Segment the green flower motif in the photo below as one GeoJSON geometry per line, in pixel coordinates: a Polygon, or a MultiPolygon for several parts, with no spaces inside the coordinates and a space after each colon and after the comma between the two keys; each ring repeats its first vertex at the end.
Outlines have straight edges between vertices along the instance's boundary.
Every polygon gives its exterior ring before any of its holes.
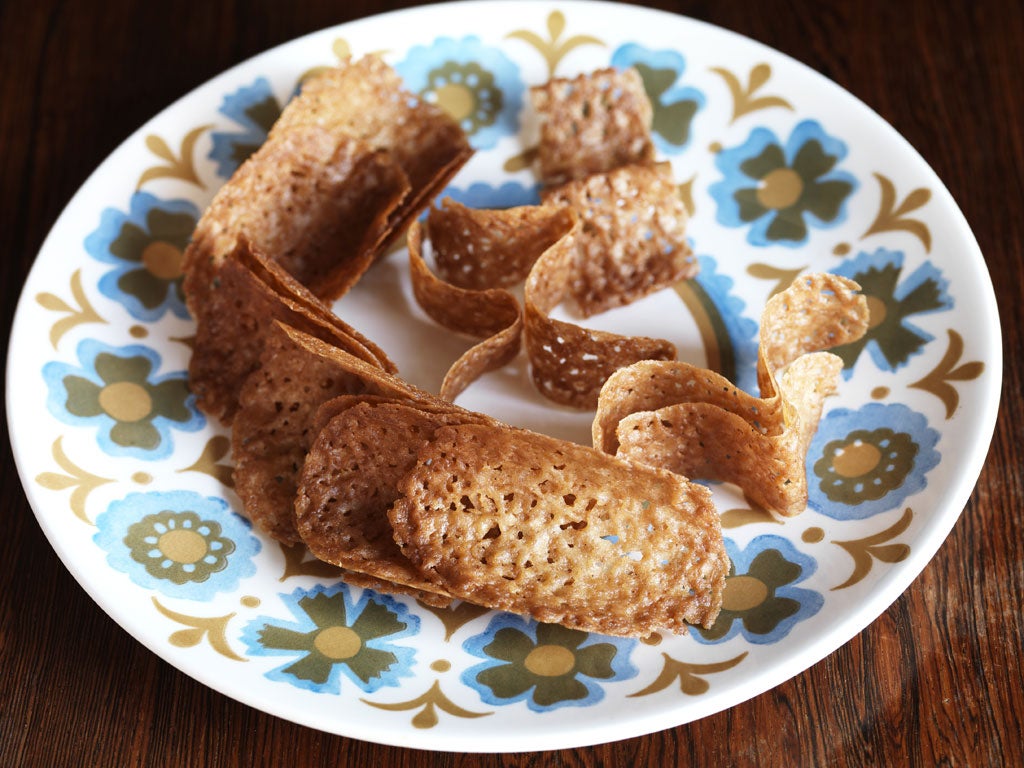
{"type": "Polygon", "coordinates": [[[797,248],[808,241],[811,226],[825,228],[839,225],[845,218],[844,206],[858,185],[852,175],[836,167],[846,157],[847,149],[843,142],[826,134],[818,123],[806,120],[796,126],[788,140],[783,144],[769,129],[757,128],[742,146],[720,151],[716,158],[716,165],[723,173],[723,179],[710,186],[709,191],[718,203],[718,222],[729,227],[748,227],[747,241],[754,246],[782,245],[797,248]]]}
{"type": "Polygon", "coordinates": [[[195,512],[166,510],[159,513],[148,515],[129,527],[123,541],[129,548],[131,558],[143,566],[148,573],[155,578],[168,580],[178,585],[194,581],[205,582],[212,574],[225,569],[228,564],[228,557],[235,549],[234,541],[223,536],[221,526],[215,521],[202,519],[195,512]]]}
{"type": "Polygon", "coordinates": [[[834,519],[862,519],[902,506],[907,498],[927,487],[927,473],[939,464],[940,456],[935,449],[940,434],[928,426],[926,417],[901,404],[870,403],[857,411],[839,409],[829,412],[821,422],[808,451],[808,505],[834,519]]]}
{"type": "Polygon", "coordinates": [[[702,92],[694,88],[677,84],[685,69],[685,58],[676,50],[649,50],[635,43],[627,43],[616,50],[611,59],[611,66],[620,69],[634,67],[641,76],[653,110],[651,130],[658,149],[667,153],[676,154],[682,152],[689,143],[692,123],[696,114],[705,105],[705,98],[702,92]]]}
{"type": "Polygon", "coordinates": [[[217,163],[217,174],[227,180],[239,166],[264,143],[272,126],[282,112],[282,106],[274,94],[269,81],[264,77],[258,77],[253,83],[241,87],[225,96],[219,111],[235,123],[231,130],[218,130],[211,133],[212,147],[209,158],[217,163]]]}
{"type": "Polygon", "coordinates": [[[949,291],[949,281],[933,263],[927,261],[911,271],[905,269],[904,252],[879,248],[873,253],[864,252],[844,263],[834,272],[857,281],[867,299],[871,322],[867,332],[860,340],[829,350],[844,360],[844,376],[851,377],[853,367],[863,352],[867,352],[882,371],[895,371],[909,363],[912,357],[920,354],[934,337],[910,320],[916,316],[951,310],[954,303],[949,291]]]}
{"type": "Polygon", "coordinates": [[[696,639],[702,642],[721,642],[741,632],[749,642],[760,644],[773,643],[785,637],[796,623],[816,614],[824,602],[820,593],[792,586],[815,571],[815,561],[795,549],[791,542],[781,536],[758,536],[744,551],[740,551],[727,539],[726,545],[732,564],[723,597],[723,606],[719,617],[710,629],[697,628],[696,639]]]}
{"type": "Polygon", "coordinates": [[[825,480],[822,484],[823,492],[832,500],[850,504],[866,500],[875,501],[902,485],[905,479],[913,470],[918,447],[909,434],[897,432],[891,428],[883,427],[873,430],[854,430],[843,439],[833,441],[824,446],[822,458],[814,465],[814,473],[825,480]]]}
{"type": "Polygon", "coordinates": [[[385,685],[397,686],[401,677],[410,676],[414,650],[391,642],[418,633],[419,619],[402,604],[389,597],[364,590],[358,601],[352,602],[346,585],[342,584],[329,588],[318,586],[310,591],[299,589],[291,595],[282,596],[298,622],[282,624],[273,618],[263,617],[249,624],[244,631],[243,639],[252,654],[261,656],[284,655],[297,658],[293,661],[268,673],[269,678],[317,692],[340,692],[342,677],[347,678],[365,692],[370,693],[385,685]]]}
{"type": "Polygon", "coordinates": [[[428,76],[425,94],[458,120],[467,133],[475,133],[482,128],[494,123],[503,106],[502,92],[496,87],[493,75],[475,62],[462,63],[448,62],[441,67],[430,72],[428,76]]]}
{"type": "Polygon", "coordinates": [[[128,214],[112,208],[105,209],[99,227],[85,239],[85,248],[95,259],[114,266],[100,279],[99,290],[106,296],[124,305],[133,317],[149,323],[158,320],[168,311],[181,318],[188,318],[182,286],[183,253],[189,242],[200,213],[194,204],[186,200],[161,200],[148,193],[140,191],[133,194],[128,214]]]}
{"type": "Polygon", "coordinates": [[[602,638],[598,641],[591,640],[588,633],[551,624],[527,623],[513,615],[501,615],[494,620],[485,633],[468,640],[464,646],[468,652],[487,660],[463,673],[463,681],[480,692],[483,698],[491,704],[505,704],[525,699],[531,710],[543,711],[566,705],[592,705],[603,698],[603,691],[596,680],[614,681],[626,679],[636,674],[636,670],[629,661],[629,654],[636,642],[617,638],[602,638]]]}
{"type": "Polygon", "coordinates": [[[107,554],[107,562],[116,571],[127,574],[136,585],[174,597],[193,600],[211,600],[218,594],[235,590],[241,580],[256,573],[254,558],[261,548],[260,540],[252,534],[249,523],[233,512],[223,499],[180,490],[170,492],[134,493],[112,503],[96,520],[97,531],[93,539],[107,554]]]}
{"type": "Polygon", "coordinates": [[[165,458],[173,452],[170,427],[196,432],[206,421],[193,407],[185,373],[179,371],[154,380],[151,376],[160,366],[160,356],[153,350],[145,346],[111,347],[88,338],[79,345],[78,354],[83,366],[79,369],[57,361],[44,366],[43,373],[50,390],[49,407],[56,417],[75,426],[100,426],[99,442],[102,449],[111,455],[153,459],[165,458]]]}
{"type": "Polygon", "coordinates": [[[455,119],[467,134],[473,147],[477,149],[490,149],[504,136],[517,133],[525,88],[516,65],[499,49],[483,44],[477,37],[471,36],[457,40],[445,37],[438,38],[429,46],[414,46],[395,67],[408,89],[442,108],[455,119]]]}

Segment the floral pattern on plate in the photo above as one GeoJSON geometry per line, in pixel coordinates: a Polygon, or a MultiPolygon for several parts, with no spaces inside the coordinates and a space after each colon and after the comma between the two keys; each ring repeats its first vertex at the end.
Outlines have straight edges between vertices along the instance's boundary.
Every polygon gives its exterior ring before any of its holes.
{"type": "Polygon", "coordinates": [[[50,393],[49,405],[52,415],[73,426],[86,426],[96,429],[99,446],[111,456],[130,456],[155,460],[167,457],[173,452],[173,430],[194,432],[203,428],[207,420],[194,406],[194,397],[189,390],[185,372],[155,375],[161,364],[160,355],[152,348],[139,345],[115,348],[93,339],[85,339],[78,346],[79,368],[57,362],[47,363],[42,372],[50,393]]]}
{"type": "MultiPolygon", "coordinates": [[[[895,597],[925,564],[966,501],[957,474],[978,467],[1000,386],[989,288],[977,247],[934,175],[873,115],[787,58],[685,19],[629,6],[490,1],[419,8],[317,33],[240,65],[143,127],[60,219],[29,280],[12,335],[8,401],[11,438],[33,507],[68,567],[142,640],[190,673],[245,701],[341,735],[428,748],[459,743],[484,752],[565,747],[645,733],[651,723],[683,723],[763,690],[761,669],[791,675],[803,670],[808,636],[833,648],[849,639],[837,618],[895,597]],[[460,117],[477,153],[443,193],[474,208],[525,205],[539,201],[527,90],[546,79],[609,66],[637,66],[653,105],[655,142],[691,215],[690,235],[701,266],[699,277],[593,320],[646,335],[672,337],[681,359],[706,363],[756,393],[757,318],[765,301],[803,271],[831,271],[860,281],[872,307],[872,327],[864,341],[838,349],[845,371],[808,452],[809,509],[785,521],[753,509],[727,484],[710,486],[723,514],[733,566],[722,614],[712,628],[635,640],[590,635],[460,603],[444,610],[338,583],[336,570],[267,540],[244,520],[230,485],[230,440],[195,409],[184,369],[193,328],[181,297],[180,253],[211,194],[260,143],[303,78],[345,56],[377,52],[398,69],[410,89],[460,117]]],[[[411,308],[403,252],[386,257],[344,298],[346,318],[381,344],[428,389],[462,350],[411,308]]],[[[468,388],[463,404],[588,441],[589,420],[538,401],[521,359],[468,388]]]]}
{"type": "Polygon", "coordinates": [[[629,659],[635,641],[618,638],[592,637],[587,633],[556,625],[539,623],[508,614],[501,614],[493,619],[483,634],[472,637],[465,644],[466,651],[486,660],[466,670],[462,676],[463,682],[477,689],[488,704],[497,705],[525,701],[530,709],[541,712],[563,706],[590,706],[604,698],[603,684],[634,678],[638,672],[629,659]]]}
{"type": "Polygon", "coordinates": [[[134,583],[173,597],[185,597],[195,600],[209,600],[215,593],[235,590],[241,580],[257,573],[254,558],[261,548],[261,541],[253,535],[249,523],[234,513],[223,499],[201,496],[191,492],[175,491],[163,493],[133,493],[113,503],[96,520],[97,531],[93,538],[97,545],[107,552],[107,560],[114,569],[128,574],[134,583]]]}

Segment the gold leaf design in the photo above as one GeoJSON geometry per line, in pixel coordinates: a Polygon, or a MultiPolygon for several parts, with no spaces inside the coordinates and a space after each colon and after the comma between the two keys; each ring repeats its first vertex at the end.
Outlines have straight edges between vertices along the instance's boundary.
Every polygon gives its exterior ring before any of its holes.
{"type": "Polygon", "coordinates": [[[308,549],[301,545],[287,546],[279,542],[277,542],[285,558],[285,568],[279,581],[283,581],[294,576],[310,576],[318,578],[326,578],[335,579],[340,578],[343,572],[341,568],[314,558],[307,559],[308,549]]]}
{"type": "Polygon", "coordinates": [[[793,110],[793,106],[784,98],[774,95],[756,95],[771,77],[771,66],[766,63],[759,63],[752,68],[748,76],[746,85],[742,84],[739,78],[729,70],[719,67],[714,67],[710,70],[719,75],[725,82],[731,93],[733,101],[733,112],[730,125],[742,116],[758,110],[777,107],[793,110]]]}
{"type": "Polygon", "coordinates": [[[762,509],[756,508],[739,508],[727,510],[721,514],[721,527],[731,529],[751,524],[766,523],[782,524],[772,514],[762,509]]]}
{"type": "Polygon", "coordinates": [[[695,214],[696,210],[693,194],[693,189],[696,178],[696,174],[690,178],[677,186],[677,193],[684,206],[687,213],[691,217],[695,214]]]}
{"type": "Polygon", "coordinates": [[[366,699],[361,699],[365,704],[387,711],[408,711],[416,709],[420,710],[413,716],[411,723],[415,728],[424,729],[431,728],[437,725],[439,721],[437,709],[453,716],[465,718],[477,718],[487,716],[494,712],[474,712],[458,706],[447,697],[441,690],[439,681],[435,680],[429,689],[423,694],[409,701],[393,703],[383,703],[373,702],[366,699]]]}
{"type": "Polygon", "coordinates": [[[984,371],[984,362],[975,361],[959,364],[964,350],[963,339],[957,331],[948,328],[949,345],[946,353],[937,366],[923,378],[908,386],[928,392],[939,398],[945,404],[947,421],[953,416],[959,403],[959,393],[950,381],[966,381],[977,379],[984,371]]]}
{"type": "Polygon", "coordinates": [[[205,638],[214,650],[229,659],[239,661],[249,660],[233,652],[226,639],[226,632],[229,621],[237,614],[233,612],[223,616],[211,617],[198,617],[172,611],[161,604],[156,597],[152,597],[152,602],[159,612],[168,618],[188,628],[171,633],[168,639],[172,645],[183,648],[196,646],[205,638]]]}
{"type": "Polygon", "coordinates": [[[430,605],[418,600],[416,604],[436,615],[445,627],[445,641],[450,640],[451,636],[460,628],[477,617],[486,613],[488,609],[466,602],[461,602],[449,608],[440,608],[430,605]]]}
{"type": "Polygon", "coordinates": [[[759,263],[752,263],[747,268],[747,273],[758,279],[775,281],[775,284],[771,290],[769,296],[773,296],[789,287],[795,278],[807,268],[806,266],[793,269],[785,269],[773,267],[767,264],[759,263]]]}
{"type": "Polygon", "coordinates": [[[228,488],[233,488],[233,468],[230,464],[218,463],[230,452],[230,440],[226,436],[218,435],[208,440],[198,460],[193,464],[177,471],[181,473],[191,471],[206,474],[216,479],[228,488]]]}
{"type": "Polygon", "coordinates": [[[178,343],[180,343],[186,346],[190,349],[194,349],[196,336],[192,335],[193,336],[177,337],[169,337],[169,340],[178,343]]]}
{"type": "Polygon", "coordinates": [[[193,159],[193,151],[198,138],[207,130],[213,127],[211,123],[193,129],[183,138],[177,157],[163,138],[155,134],[149,134],[145,140],[146,148],[166,163],[162,165],[151,166],[144,171],[137,182],[137,188],[141,188],[147,182],[157,178],[176,178],[205,188],[196,171],[193,159]]]}
{"type": "Polygon", "coordinates": [[[557,10],[551,12],[547,19],[547,40],[531,30],[517,30],[507,33],[506,38],[519,39],[534,47],[544,58],[548,66],[548,75],[553,77],[560,61],[572,50],[583,45],[605,45],[604,41],[589,35],[575,35],[564,40],[560,39],[565,30],[565,18],[563,13],[557,10]]]}
{"type": "Polygon", "coordinates": [[[876,534],[857,540],[833,542],[847,552],[854,559],[854,569],[851,575],[844,583],[832,588],[833,591],[849,587],[864,579],[872,569],[875,560],[891,564],[902,561],[909,556],[911,549],[907,544],[889,544],[892,539],[906,531],[913,518],[913,511],[908,507],[900,520],[888,528],[876,534]]]}
{"type": "Polygon", "coordinates": [[[648,695],[661,691],[670,686],[674,681],[678,680],[681,692],[688,695],[699,695],[705,693],[711,686],[702,676],[729,670],[739,664],[749,653],[744,652],[735,657],[721,662],[708,664],[695,664],[682,662],[671,657],[667,653],[663,653],[664,663],[662,671],[652,683],[643,689],[627,696],[636,697],[648,695]]]}
{"type": "Polygon", "coordinates": [[[728,357],[720,350],[714,305],[704,300],[705,296],[698,283],[692,280],[683,280],[672,286],[687,307],[696,324],[702,340],[705,351],[707,367],[712,370],[721,372],[724,360],[728,357]]]}
{"type": "Polygon", "coordinates": [[[55,350],[61,338],[71,329],[81,324],[90,323],[96,323],[107,324],[106,320],[97,313],[89,301],[82,287],[81,270],[77,269],[72,275],[70,281],[71,294],[77,306],[71,304],[54,294],[47,292],[37,294],[35,298],[38,304],[48,311],[63,313],[67,316],[58,321],[51,327],[49,337],[52,345],[55,350]]]}
{"type": "Polygon", "coordinates": [[[507,159],[503,165],[503,170],[509,173],[513,173],[530,168],[536,159],[538,152],[538,147],[533,147],[525,150],[521,153],[507,159]]]}
{"type": "Polygon", "coordinates": [[[68,458],[62,447],[62,435],[53,442],[51,453],[58,466],[69,474],[61,474],[50,472],[43,472],[36,476],[35,481],[42,487],[56,491],[73,488],[70,499],[70,507],[73,513],[84,522],[93,525],[84,512],[88,495],[98,487],[113,481],[113,479],[97,476],[79,467],[68,458]]]}
{"type": "Polygon", "coordinates": [[[897,203],[896,189],[892,181],[885,176],[877,172],[873,174],[878,181],[881,189],[881,199],[878,213],[870,227],[862,234],[862,239],[874,234],[897,231],[903,231],[913,234],[921,240],[927,252],[931,251],[931,234],[928,226],[918,219],[910,218],[908,214],[921,208],[931,200],[931,191],[925,188],[913,189],[902,202],[897,203]]]}

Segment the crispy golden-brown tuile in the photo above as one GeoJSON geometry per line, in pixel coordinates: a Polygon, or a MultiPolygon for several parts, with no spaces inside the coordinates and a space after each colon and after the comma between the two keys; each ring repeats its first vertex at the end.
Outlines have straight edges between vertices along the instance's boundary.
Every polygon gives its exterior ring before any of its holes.
{"type": "Polygon", "coordinates": [[[629,164],[653,162],[654,148],[650,135],[653,111],[638,72],[634,69],[618,70],[607,68],[569,78],[554,78],[530,90],[531,102],[540,119],[540,143],[538,149],[539,176],[544,184],[558,184],[629,164]]]}
{"type": "Polygon", "coordinates": [[[384,590],[415,594],[432,593],[450,603],[450,594],[421,575],[401,553],[394,540],[387,512],[399,494],[398,484],[415,463],[418,449],[431,438],[436,428],[447,424],[490,421],[487,417],[452,407],[441,410],[414,407],[400,402],[372,399],[361,402],[324,405],[331,413],[309,451],[300,474],[295,502],[295,520],[301,538],[317,558],[382,581],[384,590]]]}
{"type": "Polygon", "coordinates": [[[595,447],[691,477],[730,482],[740,486],[750,503],[785,516],[797,514],[807,506],[806,451],[819,423],[825,397],[833,392],[843,362],[836,356],[820,350],[857,340],[866,331],[869,317],[866,301],[855,282],[836,275],[814,274],[798,278],[789,288],[769,300],[762,317],[758,372],[762,397],[758,398],[741,391],[718,374],[682,362],[642,362],[612,375],[602,390],[592,432],[595,447]]]}
{"type": "Polygon", "coordinates": [[[439,278],[452,285],[475,290],[510,287],[522,283],[536,260],[543,251],[565,234],[571,222],[569,213],[544,206],[527,205],[504,209],[473,209],[446,197],[439,206],[430,209],[427,220],[427,236],[431,243],[435,269],[439,278]]]}
{"type": "Polygon", "coordinates": [[[363,391],[362,380],[322,358],[312,356],[296,346],[276,327],[266,338],[260,367],[249,376],[239,396],[239,408],[232,426],[232,450],[235,466],[233,477],[235,490],[242,502],[245,514],[255,525],[273,538],[286,544],[298,543],[300,539],[295,530],[293,508],[297,474],[315,434],[311,429],[313,417],[320,404],[331,397],[363,391]]]}
{"type": "Polygon", "coordinates": [[[615,370],[640,360],[651,359],[663,360],[675,358],[675,347],[668,341],[643,337],[633,337],[589,329],[567,321],[552,318],[548,315],[563,299],[569,290],[577,262],[579,223],[573,229],[549,248],[536,262],[524,286],[524,314],[526,348],[531,365],[531,378],[540,393],[555,402],[580,409],[595,408],[602,385],[615,370]]]}
{"type": "Polygon", "coordinates": [[[217,279],[196,311],[196,336],[189,368],[190,387],[196,395],[199,407],[206,413],[227,424],[231,423],[237,410],[239,393],[247,377],[258,367],[265,336],[273,321],[282,321],[326,340],[371,364],[393,372],[396,368],[383,351],[336,315],[278,265],[255,250],[246,238],[240,237],[221,260],[217,279]]]}
{"type": "Polygon", "coordinates": [[[300,540],[294,525],[294,500],[298,475],[316,433],[316,414],[321,405],[341,395],[372,395],[428,404],[438,403],[437,398],[413,387],[392,374],[354,356],[339,347],[280,323],[273,323],[267,335],[260,366],[246,380],[239,397],[239,408],[232,426],[235,489],[243,503],[244,513],[260,528],[282,543],[293,544],[300,540]]]}
{"type": "Polygon", "coordinates": [[[439,428],[419,453],[417,463],[400,485],[403,494],[388,513],[401,551],[421,573],[454,596],[490,608],[506,610],[585,631],[643,637],[658,629],[685,633],[687,623],[710,626],[719,612],[729,563],[722,540],[719,520],[707,490],[674,474],[606,455],[587,447],[502,425],[465,424],[439,428]]]}
{"type": "Polygon", "coordinates": [[[628,165],[544,190],[541,197],[545,204],[565,206],[575,210],[581,221],[577,254],[567,298],[575,310],[585,317],[627,304],[681,280],[693,277],[698,272],[698,263],[686,239],[687,214],[674,183],[664,166],[628,165]]]}
{"type": "Polygon", "coordinates": [[[459,287],[441,280],[430,269],[422,255],[422,229],[419,222],[412,222],[407,239],[410,275],[414,295],[421,308],[438,324],[457,333],[483,339],[460,356],[449,368],[442,382],[439,394],[441,398],[452,401],[483,374],[506,365],[518,355],[521,346],[522,314],[518,300],[504,288],[478,290],[459,287]]]}
{"type": "Polygon", "coordinates": [[[408,224],[423,210],[473,154],[468,138],[454,119],[441,108],[422,99],[405,89],[399,75],[378,56],[368,55],[354,61],[349,60],[306,81],[297,97],[290,103],[272,129],[271,136],[311,124],[328,128],[333,133],[342,133],[385,153],[399,165],[408,181],[409,193],[391,213],[382,249],[403,232],[408,224]]]}
{"type": "Polygon", "coordinates": [[[346,291],[362,274],[382,248],[391,229],[390,218],[410,189],[405,174],[396,160],[359,139],[315,125],[302,124],[285,131],[274,131],[261,147],[246,160],[216,194],[199,221],[184,259],[186,297],[190,308],[197,315],[209,291],[215,286],[220,262],[243,235],[321,299],[334,299],[346,291]]]}
{"type": "Polygon", "coordinates": [[[435,322],[458,333],[482,339],[451,365],[442,383],[440,397],[452,401],[470,384],[486,372],[502,367],[513,360],[520,350],[523,324],[522,311],[514,295],[500,287],[480,288],[485,281],[493,280],[496,285],[508,285],[521,279],[545,249],[569,231],[575,218],[570,210],[541,206],[526,206],[501,210],[475,210],[446,199],[441,207],[431,209],[426,222],[435,264],[440,260],[463,264],[467,269],[457,271],[464,278],[457,283],[448,282],[432,272],[423,258],[423,227],[416,221],[410,227],[408,241],[410,273],[414,294],[420,306],[435,322]]]}

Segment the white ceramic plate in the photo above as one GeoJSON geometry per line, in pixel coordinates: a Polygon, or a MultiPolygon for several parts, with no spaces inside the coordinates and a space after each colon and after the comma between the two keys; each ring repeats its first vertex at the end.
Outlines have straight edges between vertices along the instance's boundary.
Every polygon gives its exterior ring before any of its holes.
{"type": "MultiPolygon", "coordinates": [[[[844,643],[885,610],[928,562],[962,511],[980,471],[994,425],[1001,374],[1000,335],[990,278],[968,225],[935,174],[891,128],[857,100],[802,65],[749,40],[685,18],[617,4],[562,2],[479,2],[418,8],[359,21],[304,37],[241,64],[181,99],[130,136],[90,178],[55,224],[27,281],[11,333],[6,412],[22,481],[43,529],[68,568],[101,606],[143,644],[204,684],[265,711],[326,731],[368,740],[439,750],[510,751],[561,748],[619,739],[682,724],[736,704],[789,679],[844,643]],[[799,271],[833,271],[858,279],[871,299],[875,324],[864,345],[843,351],[847,366],[808,455],[811,507],[783,523],[755,514],[729,486],[714,487],[735,569],[715,631],[637,642],[565,633],[505,615],[468,610],[433,612],[413,602],[342,586],[311,562],[296,562],[243,521],[229,486],[226,432],[197,413],[183,384],[193,329],[178,295],[177,257],[201,210],[312,68],[331,64],[346,53],[382,52],[411,88],[459,113],[478,151],[447,192],[475,206],[503,207],[536,199],[536,182],[524,157],[535,141],[525,89],[532,83],[610,65],[639,67],[655,107],[655,139],[693,213],[689,231],[703,270],[697,280],[594,319],[593,325],[671,339],[685,360],[717,366],[743,387],[752,389],[758,318],[766,298],[799,271]]],[[[336,309],[386,349],[408,380],[432,390],[468,343],[435,328],[414,305],[402,252],[377,265],[336,309]]],[[[588,443],[590,416],[548,404],[535,394],[522,360],[473,384],[459,402],[523,426],[588,443]]]]}

